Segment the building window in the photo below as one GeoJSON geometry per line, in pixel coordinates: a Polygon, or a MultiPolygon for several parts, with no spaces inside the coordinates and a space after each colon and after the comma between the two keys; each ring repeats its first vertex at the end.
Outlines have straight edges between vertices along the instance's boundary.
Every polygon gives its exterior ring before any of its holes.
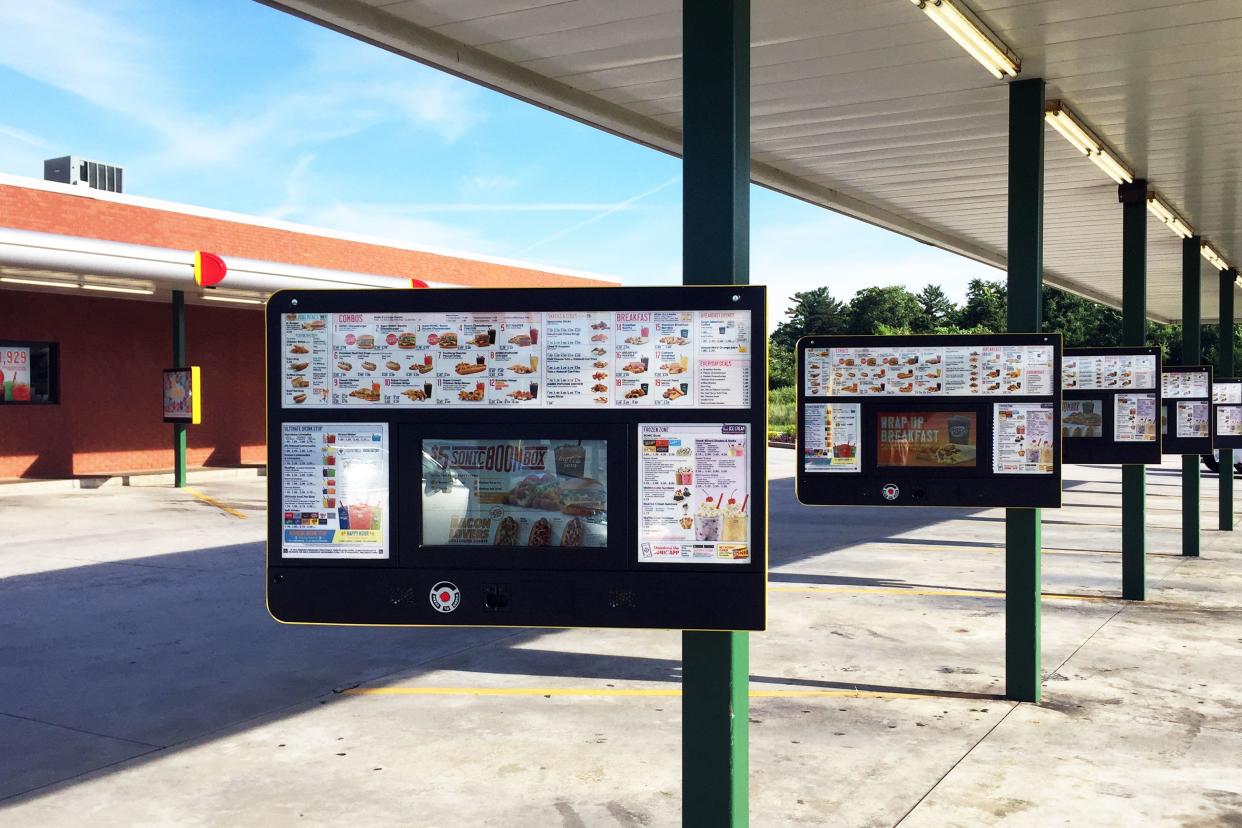
{"type": "Polygon", "coordinates": [[[54,342],[13,341],[0,340],[0,405],[45,404],[59,403],[58,370],[58,347],[54,342]]]}

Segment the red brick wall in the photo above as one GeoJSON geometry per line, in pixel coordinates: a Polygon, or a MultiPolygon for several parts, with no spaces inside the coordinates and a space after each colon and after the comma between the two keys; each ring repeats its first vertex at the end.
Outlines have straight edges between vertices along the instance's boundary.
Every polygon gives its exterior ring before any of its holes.
{"type": "Polygon", "coordinates": [[[444,282],[472,286],[574,286],[611,284],[603,281],[547,273],[543,271],[344,240],[117,203],[87,196],[0,185],[0,223],[16,229],[62,234],[185,250],[202,250],[220,254],[324,268],[444,282]]]}
{"type": "MultiPolygon", "coordinates": [[[[168,303],[0,290],[0,339],[57,341],[60,349],[60,401],[59,405],[0,406],[0,477],[50,478],[107,472],[172,468],[172,426],[161,421],[162,369],[171,366],[171,309],[168,303]]],[[[193,305],[186,307],[188,363],[202,366],[203,424],[187,427],[190,466],[264,463],[263,313],[193,305]]]]}

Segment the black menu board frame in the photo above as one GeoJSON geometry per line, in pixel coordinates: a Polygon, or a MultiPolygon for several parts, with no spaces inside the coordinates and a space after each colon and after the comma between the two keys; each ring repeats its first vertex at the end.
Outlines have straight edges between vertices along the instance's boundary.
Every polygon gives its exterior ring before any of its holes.
{"type": "Polygon", "coordinates": [[[1214,446],[1213,436],[1214,428],[1211,399],[1214,370],[1212,365],[1167,365],[1162,368],[1162,439],[1162,454],[1167,455],[1196,455],[1211,454],[1214,446]],[[1179,404],[1202,404],[1207,406],[1208,412],[1207,424],[1208,430],[1207,436],[1197,437],[1179,436],[1177,433],[1179,404]],[[1163,377],[1189,374],[1206,373],[1208,383],[1205,394],[1200,393],[1187,397],[1176,397],[1165,393],[1163,389],[1163,377]]]}
{"type": "Polygon", "coordinates": [[[1058,508],[1061,503],[1062,457],[1061,424],[1061,334],[1028,334],[865,336],[805,336],[797,344],[797,498],[806,505],[998,507],[1058,508]],[[1038,352],[1051,351],[1037,393],[1030,393],[1029,374],[1025,393],[1012,393],[1024,380],[999,369],[985,372],[988,382],[973,382],[951,394],[948,361],[952,355],[970,359],[1028,348],[1038,352]],[[911,354],[893,363],[896,393],[858,393],[882,388],[860,385],[862,371],[846,372],[841,390],[812,382],[815,370],[835,375],[845,352],[911,354]],[[1038,422],[1041,436],[1040,472],[998,471],[999,454],[1017,454],[1012,444],[1028,433],[1026,424],[1038,422]],[[824,438],[824,451],[840,462],[831,472],[814,470],[821,461],[807,434],[821,430],[835,434],[843,418],[851,438],[824,438]],[[1015,428],[1014,409],[1031,409],[1032,419],[1015,428]],[[945,370],[927,368],[943,357],[945,370]],[[817,370],[808,360],[808,353],[822,364],[817,370]],[[929,354],[923,368],[916,355],[929,354]]]}
{"type": "MultiPolygon", "coordinates": [[[[1213,402],[1212,409],[1212,430],[1214,445],[1214,449],[1242,450],[1242,435],[1221,435],[1219,426],[1222,408],[1231,409],[1231,416],[1242,416],[1242,405],[1235,403],[1221,403],[1213,402]]],[[[1220,388],[1226,386],[1242,389],[1242,378],[1234,377],[1230,378],[1213,378],[1213,394],[1220,388]]]]}
{"type": "MultiPolygon", "coordinates": [[[[266,305],[268,446],[267,609],[283,623],[385,626],[591,627],[762,631],[766,623],[767,516],[766,429],[766,290],[761,286],[281,291],[266,305]],[[443,404],[422,392],[424,380],[399,386],[411,394],[391,405],[386,382],[377,401],[369,386],[340,395],[336,378],[366,362],[376,376],[407,377],[422,372],[420,350],[430,339],[418,331],[392,333],[388,353],[380,353],[386,333],[352,328],[350,347],[377,349],[360,357],[335,350],[344,339],[334,314],[354,322],[359,317],[472,315],[601,313],[598,329],[582,324],[583,347],[616,345],[616,365],[624,366],[622,339],[595,342],[592,338],[638,314],[692,313],[695,333],[676,331],[643,362],[653,400],[628,399],[593,408],[531,403],[527,394],[548,394],[549,331],[492,334],[486,325],[457,333],[457,345],[475,335],[487,362],[499,361],[494,343],[512,342],[545,356],[542,361],[520,360],[522,381],[502,386],[506,399],[472,405],[474,351],[460,362],[472,383],[462,386],[462,404],[443,404]],[[424,521],[432,520],[426,503],[445,488],[495,505],[496,521],[477,509],[452,520],[448,543],[424,543],[424,521]],[[704,357],[702,346],[732,319],[739,331],[749,318],[744,355],[735,360],[704,357]],[[328,557],[289,543],[291,525],[299,538],[358,536],[354,557],[328,557]],[[693,351],[694,406],[678,405],[679,384],[656,372],[686,371],[686,362],[659,356],[680,344],[693,351]],[[688,540],[645,542],[660,536],[640,521],[640,508],[670,510],[688,540]],[[350,472],[385,493],[354,508],[339,495],[350,472]],[[666,492],[639,484],[674,468],[677,485],[666,492]],[[552,458],[551,445],[583,447],[578,457],[552,458]],[[743,491],[730,492],[724,467],[746,477],[743,491]],[[477,460],[489,469],[476,477],[457,473],[477,460]],[[291,509],[288,488],[310,493],[291,509]],[[547,509],[545,521],[524,516],[535,508],[547,509]],[[526,391],[531,373],[546,383],[526,391]],[[728,386],[739,375],[748,377],[745,388],[728,386]],[[641,439],[667,425],[665,438],[641,439]],[[508,480],[494,469],[520,469],[508,480]],[[711,377],[714,384],[710,400],[702,391],[711,377]],[[383,374],[389,361],[405,369],[383,374]],[[584,543],[583,523],[595,536],[584,543]]],[[[645,326],[627,338],[657,341],[663,329],[645,326]]],[[[615,358],[592,350],[584,369],[615,358]]],[[[605,380],[620,389],[631,380],[618,375],[605,380]]]]}
{"type": "MultiPolygon", "coordinates": [[[[1107,347],[1065,348],[1063,359],[1062,381],[1067,387],[1063,387],[1062,419],[1064,463],[1159,465],[1162,458],[1159,424],[1161,410],[1161,350],[1157,347],[1107,347]],[[1068,387],[1072,382],[1063,364],[1079,358],[1091,359],[1128,356],[1150,356],[1155,358],[1153,388],[1130,388],[1114,387],[1092,388],[1068,387]],[[1118,398],[1130,395],[1154,395],[1155,436],[1151,441],[1118,440],[1118,398]],[[1073,404],[1099,401],[1100,436],[1081,436],[1069,421],[1065,410],[1073,404]]],[[[1115,386],[1120,386],[1125,378],[1116,378],[1115,386]]]]}

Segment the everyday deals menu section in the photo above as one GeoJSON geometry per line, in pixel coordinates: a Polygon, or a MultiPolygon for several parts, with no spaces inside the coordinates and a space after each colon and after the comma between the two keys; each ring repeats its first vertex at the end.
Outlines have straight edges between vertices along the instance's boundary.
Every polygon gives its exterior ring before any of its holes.
{"type": "Polygon", "coordinates": [[[284,314],[281,331],[286,364],[282,387],[282,407],[402,407],[430,405],[472,407],[692,407],[745,408],[750,405],[752,330],[750,311],[561,311],[553,312],[284,314]]]}

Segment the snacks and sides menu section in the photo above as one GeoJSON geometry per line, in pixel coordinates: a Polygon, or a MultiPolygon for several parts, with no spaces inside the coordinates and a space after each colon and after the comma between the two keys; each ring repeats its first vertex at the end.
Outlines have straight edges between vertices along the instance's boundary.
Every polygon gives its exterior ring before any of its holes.
{"type": "Polygon", "coordinates": [[[1156,388],[1156,358],[1155,354],[1116,355],[1093,355],[1064,356],[1062,362],[1062,385],[1065,390],[1143,390],[1156,388]]]}
{"type": "Polygon", "coordinates": [[[1055,474],[1054,462],[1054,403],[996,403],[994,408],[993,453],[993,471],[997,474],[1055,474]]]}
{"type": "Polygon", "coordinates": [[[541,312],[408,314],[392,313],[283,314],[282,318],[282,407],[373,405],[382,407],[437,406],[601,407],[646,406],[745,408],[750,406],[751,319],[748,311],[541,312]]]}
{"type": "Polygon", "coordinates": [[[806,404],[801,447],[804,467],[807,472],[859,472],[861,468],[860,437],[860,404],[806,404]]]}
{"type": "Polygon", "coordinates": [[[1175,421],[1176,419],[1175,434],[1177,438],[1205,438],[1210,436],[1210,404],[1206,401],[1189,401],[1179,400],[1176,404],[1175,421]]]}
{"type": "Polygon", "coordinates": [[[1114,442],[1155,442],[1157,438],[1157,407],[1155,394],[1118,394],[1114,400],[1114,442]]]}
{"type": "Polygon", "coordinates": [[[423,483],[421,501],[422,544],[435,546],[605,548],[608,539],[607,500],[607,442],[603,440],[513,439],[437,439],[422,441],[423,483]]]}
{"type": "Polygon", "coordinates": [[[1162,396],[1167,399],[1208,398],[1211,384],[1209,371],[1172,371],[1162,373],[1162,396]]]}
{"type": "Polygon", "coordinates": [[[680,423],[674,424],[639,424],[638,450],[638,561],[648,563],[745,564],[751,560],[749,425],[680,423]]]}
{"type": "Polygon", "coordinates": [[[903,349],[850,347],[845,348],[809,349],[805,350],[804,393],[808,396],[991,396],[1049,395],[1054,392],[1054,348],[1050,345],[912,347],[903,349]]]}
{"type": "Polygon", "coordinates": [[[281,557],[286,558],[384,559],[389,557],[388,425],[383,423],[283,423],[281,427],[281,557]]]}

